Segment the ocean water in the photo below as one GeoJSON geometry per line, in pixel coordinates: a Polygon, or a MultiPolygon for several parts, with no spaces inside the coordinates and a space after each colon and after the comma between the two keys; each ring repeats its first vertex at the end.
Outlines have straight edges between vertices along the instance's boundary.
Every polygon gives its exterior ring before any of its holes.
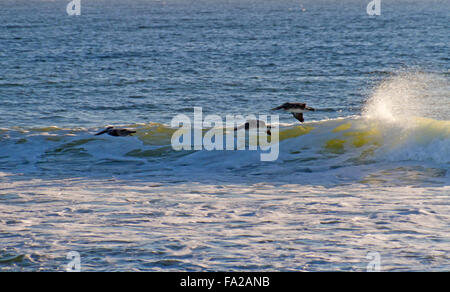
{"type": "Polygon", "coordinates": [[[341,1],[221,1],[217,0],[111,1],[81,0],[81,16],[68,16],[65,9],[69,1],[0,1],[0,271],[66,271],[69,251],[79,252],[82,271],[365,271],[376,253],[382,271],[450,271],[450,144],[449,1],[381,1],[381,16],[367,16],[366,7],[370,1],[349,0],[341,1]],[[204,115],[279,115],[279,156],[275,161],[260,161],[261,151],[176,151],[171,147],[172,119],[180,113],[193,118],[194,107],[202,107],[204,115]],[[303,101],[317,110],[306,114],[302,125],[289,114],[269,110],[287,101],[303,101]],[[93,136],[108,125],[131,128],[138,133],[129,137],[93,136]]]}

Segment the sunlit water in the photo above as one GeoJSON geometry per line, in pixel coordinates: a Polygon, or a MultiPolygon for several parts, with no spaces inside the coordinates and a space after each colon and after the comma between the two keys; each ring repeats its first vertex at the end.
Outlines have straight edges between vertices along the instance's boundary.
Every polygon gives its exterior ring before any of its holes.
{"type": "Polygon", "coordinates": [[[79,251],[83,271],[210,271],[214,270],[283,271],[365,270],[371,260],[368,254],[378,252],[382,271],[450,270],[450,170],[450,83],[448,69],[448,1],[383,1],[382,16],[366,16],[366,1],[230,1],[97,1],[82,1],[82,16],[67,17],[65,1],[2,1],[0,5],[0,271],[64,271],[68,265],[67,252],[79,251]],[[270,109],[287,101],[305,101],[317,111],[306,114],[302,126],[288,114],[280,113],[279,154],[275,161],[261,162],[261,151],[173,151],[171,119],[178,114],[193,115],[193,107],[202,107],[205,115],[276,115],[270,109]],[[125,126],[138,132],[132,137],[93,136],[107,125],[125,126]]]}

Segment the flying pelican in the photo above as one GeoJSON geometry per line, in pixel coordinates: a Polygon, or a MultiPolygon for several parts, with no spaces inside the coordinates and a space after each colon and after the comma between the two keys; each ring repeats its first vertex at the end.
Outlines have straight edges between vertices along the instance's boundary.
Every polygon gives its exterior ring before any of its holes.
{"type": "Polygon", "coordinates": [[[136,131],[120,128],[115,128],[111,126],[109,127],[108,127],[104,130],[95,134],[96,136],[99,135],[106,133],[109,135],[118,137],[119,136],[123,137],[124,136],[128,136],[134,133],[136,133],[136,131]]]}
{"type": "Polygon", "coordinates": [[[307,111],[315,111],[315,109],[307,106],[306,105],[305,103],[295,102],[287,102],[285,103],[272,109],[273,110],[279,110],[281,109],[287,112],[289,112],[298,120],[303,123],[304,122],[303,113],[307,111]]]}
{"type": "Polygon", "coordinates": [[[234,131],[236,131],[242,128],[245,128],[245,130],[249,130],[251,128],[258,128],[256,129],[264,128],[262,129],[266,128],[267,130],[267,135],[271,136],[271,130],[270,132],[271,126],[269,125],[265,125],[267,124],[263,121],[259,120],[251,120],[249,121],[248,121],[243,125],[234,128],[234,131]]]}

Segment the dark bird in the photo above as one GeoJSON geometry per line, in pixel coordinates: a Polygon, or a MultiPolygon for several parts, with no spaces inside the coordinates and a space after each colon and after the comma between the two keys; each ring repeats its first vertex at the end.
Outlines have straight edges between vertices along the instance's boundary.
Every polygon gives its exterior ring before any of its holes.
{"type": "Polygon", "coordinates": [[[303,123],[304,122],[303,113],[307,111],[315,111],[315,109],[307,106],[306,105],[305,103],[293,102],[287,102],[279,106],[272,109],[273,110],[279,110],[281,109],[287,112],[288,112],[292,113],[294,117],[298,120],[303,123]]]}
{"type": "Polygon", "coordinates": [[[101,135],[106,133],[109,135],[118,137],[119,136],[128,136],[134,133],[136,133],[136,131],[126,129],[110,127],[108,127],[104,130],[102,130],[102,131],[95,134],[97,137],[97,135],[101,135]]]}
{"type": "Polygon", "coordinates": [[[271,126],[266,124],[264,121],[258,120],[252,120],[248,121],[243,125],[234,128],[234,131],[236,131],[240,129],[245,128],[245,130],[249,130],[250,128],[254,128],[261,129],[259,128],[266,129],[267,129],[267,135],[271,136],[271,126]]]}

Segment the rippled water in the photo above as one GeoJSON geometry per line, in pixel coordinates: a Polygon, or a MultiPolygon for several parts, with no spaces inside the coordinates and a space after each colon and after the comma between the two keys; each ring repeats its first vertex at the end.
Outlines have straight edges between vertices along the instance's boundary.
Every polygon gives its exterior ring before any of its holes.
{"type": "Polygon", "coordinates": [[[67,1],[5,1],[0,2],[0,271],[64,271],[69,262],[67,252],[79,251],[83,271],[207,271],[216,270],[283,271],[366,270],[369,253],[379,252],[382,271],[449,271],[450,191],[450,92],[448,42],[449,3],[444,1],[382,1],[382,15],[370,18],[366,13],[367,1],[217,1],[82,1],[82,16],[70,18],[65,12],[67,1]],[[261,151],[173,151],[171,119],[179,113],[192,117],[194,107],[202,107],[204,115],[274,114],[270,109],[287,101],[305,101],[317,111],[306,114],[302,126],[288,114],[280,113],[278,159],[267,163],[260,160],[261,151]],[[136,131],[134,137],[93,136],[107,125],[125,126],[136,131]]]}
{"type": "Polygon", "coordinates": [[[2,219],[4,250],[26,254],[25,259],[13,267],[5,266],[1,269],[23,269],[64,270],[67,262],[65,255],[70,250],[80,251],[83,269],[101,271],[122,270],[148,270],[152,271],[181,270],[297,270],[306,271],[329,270],[365,270],[368,263],[367,252],[380,252],[383,270],[440,270],[448,268],[448,193],[450,188],[378,187],[361,186],[327,188],[320,186],[289,185],[275,186],[271,183],[222,185],[192,184],[163,185],[129,181],[97,181],[78,179],[51,181],[33,181],[13,183],[8,191],[28,189],[20,194],[2,194],[2,211],[8,218],[2,219]]]}

